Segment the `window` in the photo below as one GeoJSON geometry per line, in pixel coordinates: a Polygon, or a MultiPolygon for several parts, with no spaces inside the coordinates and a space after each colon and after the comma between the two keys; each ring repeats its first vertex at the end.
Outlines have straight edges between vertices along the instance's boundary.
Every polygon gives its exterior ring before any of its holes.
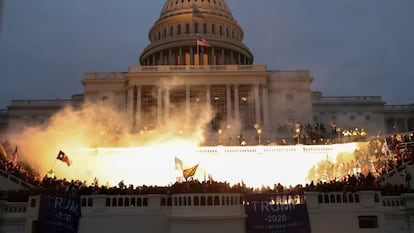
{"type": "Polygon", "coordinates": [[[207,32],[207,23],[204,23],[203,26],[203,33],[206,34],[207,32]]]}
{"type": "Polygon", "coordinates": [[[186,29],[185,33],[188,34],[190,33],[190,24],[187,23],[186,26],[186,28],[185,31],[186,29]]]}
{"type": "Polygon", "coordinates": [[[195,33],[199,33],[199,30],[198,23],[195,23],[194,25],[194,29],[195,33]]]}
{"type": "Polygon", "coordinates": [[[215,25],[213,24],[212,23],[211,28],[212,34],[213,34],[217,33],[215,31],[215,25]]]}
{"type": "Polygon", "coordinates": [[[371,120],[371,116],[370,115],[366,115],[365,118],[366,121],[370,121],[371,120]]]}
{"type": "Polygon", "coordinates": [[[287,94],[286,96],[286,100],[289,101],[293,101],[294,98],[292,94],[287,94]]]}
{"type": "Polygon", "coordinates": [[[180,23],[177,27],[177,34],[180,35],[181,33],[181,25],[180,23]]]}
{"type": "Polygon", "coordinates": [[[350,116],[350,121],[354,121],[355,120],[355,116],[353,115],[350,116]]]}
{"type": "Polygon", "coordinates": [[[173,27],[172,25],[170,28],[170,35],[172,38],[173,35],[173,30],[174,32],[173,27]]]}
{"type": "Polygon", "coordinates": [[[378,228],[378,217],[376,216],[358,216],[359,228],[378,228]]]}

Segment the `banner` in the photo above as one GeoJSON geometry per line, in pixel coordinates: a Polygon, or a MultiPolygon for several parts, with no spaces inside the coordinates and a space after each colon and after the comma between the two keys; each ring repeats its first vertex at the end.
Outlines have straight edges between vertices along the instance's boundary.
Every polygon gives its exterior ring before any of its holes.
{"type": "Polygon", "coordinates": [[[39,216],[39,233],[77,233],[79,221],[79,218],[81,214],[80,209],[80,197],[58,196],[53,196],[41,195],[40,199],[39,216]]]}
{"type": "Polygon", "coordinates": [[[249,194],[245,196],[245,211],[247,215],[246,222],[246,233],[311,233],[308,213],[303,194],[249,194]]]}

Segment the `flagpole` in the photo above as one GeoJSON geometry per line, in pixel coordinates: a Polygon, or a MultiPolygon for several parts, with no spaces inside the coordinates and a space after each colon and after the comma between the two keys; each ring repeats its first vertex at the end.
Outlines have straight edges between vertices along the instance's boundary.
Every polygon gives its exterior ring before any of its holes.
{"type": "Polygon", "coordinates": [[[57,159],[58,158],[56,158],[52,166],[51,170],[53,170],[54,167],[56,163],[57,159]]]}

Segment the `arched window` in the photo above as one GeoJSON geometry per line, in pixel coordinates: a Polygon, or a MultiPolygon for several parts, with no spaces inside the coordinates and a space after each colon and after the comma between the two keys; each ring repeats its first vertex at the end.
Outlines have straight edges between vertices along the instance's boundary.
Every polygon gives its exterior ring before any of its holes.
{"type": "Polygon", "coordinates": [[[329,203],[329,195],[327,194],[325,194],[324,198],[324,202],[327,203],[329,203]]]}
{"type": "Polygon", "coordinates": [[[177,27],[177,34],[180,35],[182,30],[181,28],[181,24],[178,24],[177,27]]]}
{"type": "Polygon", "coordinates": [[[186,26],[185,31],[186,34],[189,34],[190,32],[190,24],[188,23],[184,26],[186,26]]]}
{"type": "Polygon", "coordinates": [[[208,196],[207,199],[207,204],[208,206],[212,206],[213,204],[213,200],[212,196],[208,196]]]}
{"type": "Polygon", "coordinates": [[[339,193],[338,195],[337,193],[336,198],[337,203],[341,203],[342,201],[341,195],[339,193]]]}
{"type": "Polygon", "coordinates": [[[194,31],[195,33],[199,33],[199,27],[198,23],[194,23],[194,31]]]}
{"type": "Polygon", "coordinates": [[[194,199],[194,206],[199,206],[200,205],[199,201],[199,197],[197,196],[195,196],[194,199]]]}
{"type": "Polygon", "coordinates": [[[88,198],[88,201],[87,205],[88,207],[92,207],[93,205],[93,198],[88,198]]]}
{"type": "Polygon", "coordinates": [[[220,205],[220,200],[219,196],[214,196],[214,205],[216,206],[220,205]]]}
{"type": "Polygon", "coordinates": [[[349,194],[348,198],[349,196],[349,203],[353,203],[354,201],[353,194],[349,194]]]}

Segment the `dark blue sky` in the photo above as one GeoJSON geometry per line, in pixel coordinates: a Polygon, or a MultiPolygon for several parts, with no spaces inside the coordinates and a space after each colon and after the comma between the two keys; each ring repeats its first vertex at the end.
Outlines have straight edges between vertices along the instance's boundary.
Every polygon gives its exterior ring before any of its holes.
{"type": "MultiPolygon", "coordinates": [[[[270,70],[285,70],[308,69],[315,79],[312,86],[314,91],[322,91],[325,96],[382,96],[386,104],[414,104],[414,13],[414,0],[348,0],[344,1],[320,0],[226,0],[234,16],[245,32],[244,42],[254,54],[256,64],[266,64],[270,70]]],[[[86,72],[93,71],[111,72],[116,71],[127,71],[129,66],[138,64],[138,58],[141,52],[149,42],[147,35],[149,29],[158,18],[165,0],[124,0],[120,1],[106,0],[61,1],[51,0],[3,0],[0,41],[0,108],[5,108],[12,99],[39,99],[70,98],[72,94],[83,93],[83,88],[80,81],[86,72]]]]}

